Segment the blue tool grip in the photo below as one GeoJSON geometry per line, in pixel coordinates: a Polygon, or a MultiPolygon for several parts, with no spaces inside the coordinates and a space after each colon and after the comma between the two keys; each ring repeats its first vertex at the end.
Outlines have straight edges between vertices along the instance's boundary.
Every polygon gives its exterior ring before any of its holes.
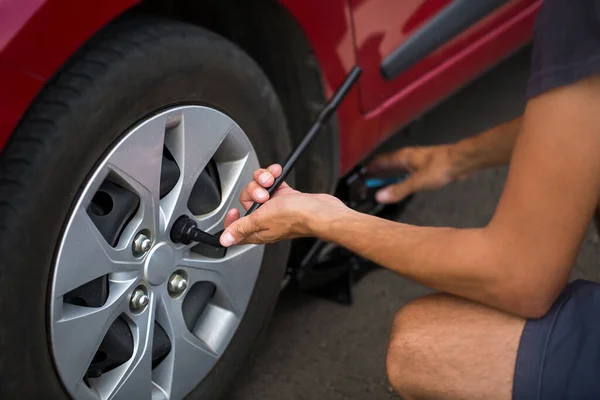
{"type": "Polygon", "coordinates": [[[406,177],[390,177],[386,178],[371,178],[366,180],[366,187],[370,189],[375,188],[379,188],[393,184],[399,183],[400,182],[406,179],[406,177]]]}

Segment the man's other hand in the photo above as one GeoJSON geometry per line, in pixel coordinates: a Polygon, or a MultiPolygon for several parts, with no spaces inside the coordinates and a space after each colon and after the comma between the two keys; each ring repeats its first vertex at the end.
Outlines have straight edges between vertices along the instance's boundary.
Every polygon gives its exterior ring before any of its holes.
{"type": "Polygon", "coordinates": [[[266,189],[272,186],[275,179],[282,173],[282,166],[275,164],[265,169],[259,169],[254,172],[254,180],[245,187],[240,196],[240,202],[247,211],[254,202],[262,203],[261,207],[248,216],[240,218],[239,209],[233,209],[228,212],[225,219],[225,229],[220,238],[221,244],[226,247],[236,244],[264,244],[286,239],[291,239],[301,237],[312,236],[314,225],[322,223],[326,218],[348,209],[341,201],[332,196],[324,194],[308,194],[297,191],[284,182],[270,198],[266,189]]]}
{"type": "Polygon", "coordinates": [[[453,181],[462,177],[454,152],[454,145],[439,145],[423,147],[409,147],[377,156],[368,167],[369,175],[376,176],[387,175],[403,171],[408,171],[410,175],[403,181],[383,188],[376,193],[376,198],[379,203],[388,204],[399,202],[411,194],[420,191],[438,189],[453,181]]]}

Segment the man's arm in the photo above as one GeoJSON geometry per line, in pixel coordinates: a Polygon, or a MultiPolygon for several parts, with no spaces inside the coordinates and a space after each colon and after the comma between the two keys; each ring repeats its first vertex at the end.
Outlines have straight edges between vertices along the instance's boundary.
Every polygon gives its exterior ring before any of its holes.
{"type": "Polygon", "coordinates": [[[596,111],[600,100],[600,79],[596,77],[548,92],[530,101],[525,112],[522,130],[516,142],[507,181],[496,212],[488,226],[482,229],[429,228],[404,225],[346,210],[337,214],[313,219],[314,234],[323,239],[335,242],[398,273],[432,288],[474,300],[523,317],[539,317],[546,312],[566,283],[576,256],[600,194],[600,114],[596,111]]]}
{"type": "MultiPolygon", "coordinates": [[[[314,236],[337,243],[402,275],[432,288],[467,298],[524,317],[539,317],[547,311],[566,282],[600,194],[600,114],[596,111],[600,100],[600,78],[592,78],[542,94],[528,103],[522,125],[511,160],[508,178],[496,212],[488,226],[480,229],[460,229],[410,226],[358,213],[345,207],[330,196],[302,194],[294,191],[275,196],[250,216],[241,219],[235,210],[228,216],[222,242],[228,246],[234,243],[266,243],[299,236],[314,236]]],[[[247,186],[242,202],[248,207],[254,199],[259,186],[256,180],[247,186]]]]}
{"type": "Polygon", "coordinates": [[[505,165],[509,163],[511,158],[516,139],[522,126],[523,117],[520,116],[514,119],[485,131],[478,135],[464,139],[456,143],[454,150],[456,156],[459,160],[461,173],[467,175],[482,169],[505,165]]]}

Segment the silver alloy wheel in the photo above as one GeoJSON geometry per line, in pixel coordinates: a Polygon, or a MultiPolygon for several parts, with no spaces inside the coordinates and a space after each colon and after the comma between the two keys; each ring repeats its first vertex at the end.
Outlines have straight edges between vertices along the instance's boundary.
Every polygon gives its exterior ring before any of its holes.
{"type": "Polygon", "coordinates": [[[97,167],[78,198],[60,242],[52,280],[50,312],[52,349],[57,369],[67,391],[77,399],[181,399],[198,385],[209,372],[226,349],[242,318],[252,294],[263,258],[264,246],[239,246],[228,250],[226,257],[218,259],[201,256],[190,251],[191,245],[172,244],[168,236],[173,222],[183,214],[195,218],[200,228],[214,233],[222,229],[225,213],[232,207],[241,207],[236,199],[244,185],[252,179],[252,173],[259,165],[254,149],[242,129],[228,116],[214,109],[198,106],[182,106],[165,111],[142,122],[128,132],[97,167]],[[124,229],[116,246],[111,246],[104,238],[86,211],[95,193],[107,177],[137,194],[140,200],[138,211],[124,229]],[[91,378],[84,382],[84,376],[110,326],[117,317],[124,318],[131,331],[133,339],[133,355],[128,361],[97,378],[91,378]],[[192,215],[187,206],[188,198],[197,179],[212,158],[216,162],[221,184],[221,201],[217,209],[205,215],[192,215]],[[192,329],[187,328],[182,311],[182,304],[191,287],[197,282],[211,282],[217,287],[214,296],[192,329]],[[108,276],[108,298],[101,307],[87,307],[63,302],[65,294],[101,276],[108,276]],[[180,168],[181,174],[173,189],[163,199],[158,195],[163,146],[167,147],[180,168]],[[151,355],[155,320],[165,330],[171,343],[171,350],[158,366],[153,369],[151,355]],[[170,296],[168,289],[169,279],[175,271],[181,271],[187,277],[187,287],[180,296],[170,296]],[[149,302],[140,312],[130,310],[131,295],[140,286],[147,291],[149,302]],[[132,252],[132,246],[139,232],[148,233],[152,241],[150,250],[140,255],[132,252]]]}

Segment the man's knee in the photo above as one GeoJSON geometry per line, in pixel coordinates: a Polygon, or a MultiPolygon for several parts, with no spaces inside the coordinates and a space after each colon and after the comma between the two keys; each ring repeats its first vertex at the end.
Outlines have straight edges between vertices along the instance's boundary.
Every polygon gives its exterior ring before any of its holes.
{"type": "Polygon", "coordinates": [[[436,323],[436,306],[441,301],[446,300],[451,297],[443,294],[436,294],[413,300],[397,311],[393,321],[390,339],[387,352],[386,363],[387,374],[391,384],[397,392],[407,399],[418,397],[427,385],[426,381],[432,372],[427,365],[431,365],[431,360],[433,356],[435,337],[429,328],[436,323]]]}
{"type": "Polygon", "coordinates": [[[496,397],[509,398],[518,344],[525,321],[470,301],[446,294],[433,294],[410,302],[398,311],[394,319],[387,355],[387,371],[390,382],[396,391],[405,399],[426,398],[463,398],[487,396],[491,393],[497,393],[496,397]],[[480,382],[479,386],[472,382],[480,382]]]}

